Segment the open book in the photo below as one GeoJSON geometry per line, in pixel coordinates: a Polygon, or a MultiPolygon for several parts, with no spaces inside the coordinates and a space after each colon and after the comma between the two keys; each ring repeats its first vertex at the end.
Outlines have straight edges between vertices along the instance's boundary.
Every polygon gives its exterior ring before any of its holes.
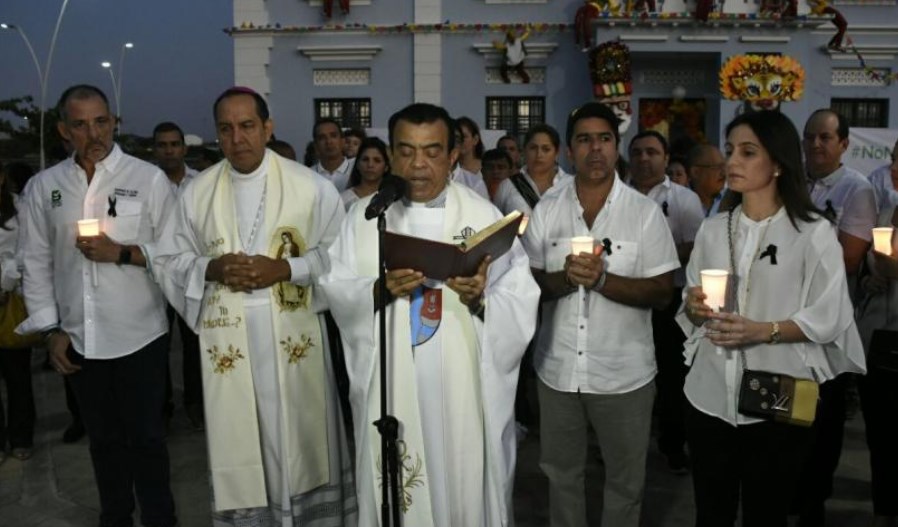
{"type": "Polygon", "coordinates": [[[510,249],[517,235],[519,226],[523,216],[521,212],[514,211],[498,221],[472,235],[459,245],[424,239],[387,231],[385,235],[385,262],[387,270],[398,269],[411,269],[422,272],[428,279],[445,280],[452,277],[469,277],[475,275],[479,265],[485,256],[490,255],[494,261],[510,249]]]}

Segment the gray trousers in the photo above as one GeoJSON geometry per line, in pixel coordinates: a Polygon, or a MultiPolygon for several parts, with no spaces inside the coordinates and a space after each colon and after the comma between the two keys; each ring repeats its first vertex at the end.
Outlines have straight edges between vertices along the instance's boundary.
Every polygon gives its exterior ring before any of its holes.
{"type": "Polygon", "coordinates": [[[656,392],[654,381],[636,390],[622,394],[600,395],[555,391],[540,380],[538,386],[541,421],[541,450],[540,467],[548,478],[550,490],[550,526],[555,527],[586,527],[585,469],[587,457],[587,432],[589,423],[595,428],[605,465],[605,481],[603,499],[602,525],[612,527],[639,527],[646,470],[646,457],[649,443],[653,401],[656,392]]]}

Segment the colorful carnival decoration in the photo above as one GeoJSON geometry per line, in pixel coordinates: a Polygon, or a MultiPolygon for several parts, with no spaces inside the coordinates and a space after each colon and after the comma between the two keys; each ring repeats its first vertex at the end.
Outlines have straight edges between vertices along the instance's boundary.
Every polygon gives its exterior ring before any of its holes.
{"type": "Polygon", "coordinates": [[[826,0],[807,0],[811,8],[811,13],[818,16],[833,15],[832,22],[835,26],[837,31],[827,45],[827,48],[835,50],[841,50],[844,37],[847,30],[847,21],[840,11],[830,6],[826,0]]]}
{"type": "Polygon", "coordinates": [[[729,58],[720,71],[720,90],[723,97],[730,100],[739,100],[748,102],[756,110],[777,108],[781,101],[798,101],[803,94],[805,72],[801,65],[793,58],[786,56],[762,55],[737,55],[729,58]]]}
{"type": "Polygon", "coordinates": [[[620,133],[626,132],[632,120],[632,109],[631,104],[632,86],[630,52],[629,48],[624,44],[616,40],[603,43],[591,50],[589,56],[589,65],[595,98],[610,107],[621,121],[619,128],[620,133]]]}
{"type": "Polygon", "coordinates": [[[530,35],[529,26],[521,33],[515,30],[510,30],[506,31],[504,41],[493,41],[493,46],[504,53],[503,61],[500,67],[500,75],[504,83],[510,83],[509,70],[514,70],[521,79],[522,83],[529,83],[530,79],[529,75],[526,71],[524,61],[527,55],[527,51],[524,42],[530,35]]]}
{"type": "Polygon", "coordinates": [[[575,43],[581,45],[581,49],[585,52],[590,48],[592,43],[591,26],[592,21],[604,15],[620,16],[621,8],[620,0],[603,0],[599,1],[591,0],[584,0],[582,6],[578,8],[575,14],[574,24],[575,34],[575,43]]]}
{"type": "MultiPolygon", "coordinates": [[[[329,19],[332,17],[334,0],[323,0],[323,13],[325,18],[329,19]]],[[[341,11],[343,15],[348,15],[350,11],[350,0],[338,0],[339,6],[341,11]]]]}

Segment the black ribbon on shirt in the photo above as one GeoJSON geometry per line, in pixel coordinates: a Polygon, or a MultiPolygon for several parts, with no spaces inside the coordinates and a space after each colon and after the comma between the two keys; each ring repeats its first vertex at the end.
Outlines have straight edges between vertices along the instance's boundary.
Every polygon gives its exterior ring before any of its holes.
{"type": "Polygon", "coordinates": [[[830,221],[835,221],[837,217],[837,213],[835,209],[831,200],[827,199],[825,202],[825,207],[824,214],[830,221]]]}
{"type": "Polygon", "coordinates": [[[116,208],[117,198],[113,196],[109,196],[107,199],[109,205],[108,212],[109,217],[116,217],[117,215],[116,208]]]}
{"type": "Polygon", "coordinates": [[[777,265],[777,261],[776,257],[777,253],[777,245],[771,244],[760,254],[759,260],[760,260],[766,257],[770,257],[770,261],[771,265],[777,265]]]}
{"type": "Polygon", "coordinates": [[[610,239],[606,237],[602,240],[602,244],[604,249],[604,253],[608,255],[612,255],[612,243],[610,239]]]}
{"type": "Polygon", "coordinates": [[[667,201],[663,201],[661,205],[662,211],[665,217],[669,216],[668,210],[669,206],[667,201]]]}

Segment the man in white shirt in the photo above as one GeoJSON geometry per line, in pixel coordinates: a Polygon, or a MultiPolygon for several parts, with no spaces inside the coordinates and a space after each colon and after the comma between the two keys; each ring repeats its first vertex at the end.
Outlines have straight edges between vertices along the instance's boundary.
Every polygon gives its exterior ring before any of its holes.
{"type": "Polygon", "coordinates": [[[274,130],[264,98],[248,88],[231,88],[218,97],[213,107],[218,137],[226,159],[197,176],[180,196],[153,261],[154,271],[170,302],[199,334],[213,495],[213,525],[275,525],[288,527],[313,514],[326,525],[353,525],[356,510],[352,484],[352,468],[335,385],[323,315],[327,302],[314,284],[329,268],[327,248],[336,235],[345,212],[335,187],[314,172],[265,148],[274,130]]]}
{"type": "MultiPolygon", "coordinates": [[[[170,306],[167,310],[170,328],[177,318],[183,355],[182,366],[182,373],[184,393],[183,400],[186,414],[194,429],[199,430],[203,429],[202,390],[199,344],[198,337],[176,312],[170,306]]],[[[171,185],[174,192],[177,196],[198,173],[184,163],[187,152],[183,131],[175,122],[163,122],[156,125],[153,131],[153,153],[159,167],[163,170],[171,185]]],[[[173,413],[173,395],[170,370],[166,378],[166,415],[169,420],[173,413]]]]}
{"type": "Polygon", "coordinates": [[[602,524],[618,527],[637,527],[640,519],[656,372],[652,337],[651,308],[663,309],[671,299],[674,270],[679,267],[676,248],[659,206],[623,183],[615,171],[619,142],[618,119],[607,106],[594,102],[583,105],[568,116],[566,137],[569,157],[575,169],[574,182],[544,196],[534,210],[523,241],[542,292],[543,310],[534,364],[538,375],[541,423],[541,466],[550,483],[550,517],[552,527],[586,525],[586,499],[584,487],[588,423],[596,430],[606,469],[602,524]],[[571,237],[588,235],[597,240],[595,251],[571,254],[571,237]]]}
{"type": "Polygon", "coordinates": [[[76,85],[63,92],[58,106],[60,114],[59,134],[73,144],[74,156],[37,175],[29,187],[23,220],[27,236],[23,241],[24,274],[23,289],[30,317],[18,328],[22,332],[44,331],[53,368],[70,378],[90,441],[90,452],[100,498],[100,526],[131,525],[136,493],[143,526],[169,527],[176,524],[172,494],[169,487],[169,464],[163,415],[168,344],[164,297],[146,269],[145,248],[159,239],[162,224],[174,200],[168,181],[158,168],[126,154],[113,141],[115,122],[103,92],[93,86],[76,85]],[[78,236],[77,219],[99,219],[100,235],[78,236]]]}
{"type": "MultiPolygon", "coordinates": [[[[657,397],[659,424],[658,444],[660,450],[667,458],[670,469],[676,473],[688,472],[688,459],[685,452],[685,415],[686,401],[683,388],[688,369],[683,361],[683,345],[685,337],[674,318],[681,302],[682,290],[686,283],[684,269],[675,271],[673,293],[669,304],[664,310],[652,310],[652,323],[656,360],[658,365],[657,386],[658,392],[657,397]]],[[[679,260],[683,268],[688,263],[696,234],[705,215],[698,196],[687,188],[673,183],[665,173],[669,158],[668,144],[666,139],[656,131],[645,131],[634,135],[629,145],[629,168],[632,186],[641,193],[647,196],[660,206],[674,240],[679,260]]]]}
{"type": "MultiPolygon", "coordinates": [[[[401,524],[418,527],[453,526],[501,527],[513,523],[511,502],[516,449],[513,407],[520,360],[534,330],[539,291],[530,274],[525,251],[516,241],[508,253],[482,262],[474,275],[440,281],[427,278],[416,269],[391,269],[386,275],[386,298],[391,413],[399,422],[401,524]]],[[[379,351],[377,302],[378,294],[377,222],[363,219],[370,196],[353,207],[330,251],[333,270],[322,280],[333,315],[342,330],[352,387],[350,391],[356,434],[360,527],[377,527],[380,508],[380,439],[373,422],[380,417],[379,351]]],[[[387,230],[452,244],[502,218],[496,208],[467,187],[449,179],[449,169],[457,154],[452,133],[454,124],[445,109],[429,104],[412,104],[393,115],[389,122],[392,167],[407,183],[406,198],[393,204],[386,212],[387,230]]]]}
{"type": "Polygon", "coordinates": [[[313,138],[318,159],[313,169],[331,182],[339,192],[346,190],[354,163],[344,155],[344,138],[339,123],[335,120],[328,117],[317,120],[313,127],[313,138]]]}
{"type": "MultiPolygon", "coordinates": [[[[821,109],[812,113],[804,126],[803,143],[810,196],[815,205],[832,220],[838,230],[838,239],[843,251],[849,294],[854,299],[855,286],[861,263],[871,245],[873,228],[878,217],[874,189],[866,177],[842,164],[841,158],[849,145],[849,129],[847,119],[831,109],[821,109]]],[[[821,385],[820,395],[821,401],[816,420],[817,438],[814,449],[807,459],[793,508],[801,517],[799,525],[803,527],[824,525],[824,503],[832,494],[833,476],[840,460],[846,415],[846,392],[852,381],[851,374],[844,374],[821,385]]]]}

